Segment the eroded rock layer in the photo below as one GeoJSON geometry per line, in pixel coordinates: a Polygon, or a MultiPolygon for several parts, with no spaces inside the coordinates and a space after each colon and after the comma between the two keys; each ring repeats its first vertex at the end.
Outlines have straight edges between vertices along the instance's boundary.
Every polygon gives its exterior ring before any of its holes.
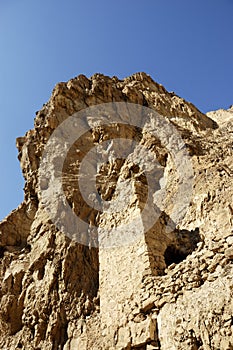
{"type": "MultiPolygon", "coordinates": [[[[233,171],[232,143],[233,139],[233,108],[203,114],[197,108],[155,82],[146,73],[137,73],[123,80],[98,74],[89,79],[82,75],[65,83],[59,83],[55,88],[50,99],[36,115],[34,129],[17,139],[19,158],[25,180],[25,199],[21,205],[0,223],[0,348],[6,350],[10,349],[41,350],[155,349],[170,350],[233,350],[233,227],[232,181],[233,171]],[[188,204],[184,213],[179,216],[180,207],[174,212],[176,194],[179,190],[181,181],[176,170],[177,165],[163,142],[149,133],[156,123],[156,115],[142,122],[140,128],[119,125],[103,126],[98,125],[98,115],[86,115],[85,125],[90,129],[68,149],[63,168],[62,186],[67,202],[75,215],[79,216],[89,226],[86,230],[69,221],[69,235],[58,229],[45,207],[47,202],[40,193],[47,190],[51,182],[55,183],[61,175],[52,163],[61,155],[55,146],[46,159],[47,176],[39,179],[39,171],[45,148],[53,132],[72,115],[89,107],[112,102],[121,102],[139,105],[156,112],[176,129],[184,144],[180,149],[186,147],[192,167],[192,174],[184,172],[192,182],[188,204]],[[101,199],[112,204],[114,211],[98,211],[85,203],[77,185],[78,174],[82,161],[92,147],[97,147],[101,156],[97,165],[89,161],[90,173],[96,167],[96,188],[101,199]],[[136,162],[140,150],[132,147],[127,159],[120,159],[108,140],[125,139],[136,142],[143,149],[156,157],[158,167],[150,179],[136,162]],[[127,237],[137,237],[126,244],[105,245],[120,223],[123,227],[122,236],[127,237]],[[151,215],[150,208],[161,205],[160,214],[154,224],[147,228],[151,215]],[[117,197],[117,206],[125,204],[124,210],[118,210],[113,206],[117,197]],[[152,190],[150,206],[146,206],[148,195],[152,190]],[[97,228],[92,235],[92,227],[97,228]]],[[[49,210],[64,216],[59,206],[61,194],[58,190],[49,210]]],[[[177,200],[181,201],[188,194],[184,191],[177,200]]]]}

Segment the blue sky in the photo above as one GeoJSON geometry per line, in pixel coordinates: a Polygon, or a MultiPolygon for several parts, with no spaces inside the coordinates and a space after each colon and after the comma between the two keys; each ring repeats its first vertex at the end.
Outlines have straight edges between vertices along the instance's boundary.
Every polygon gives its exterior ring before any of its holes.
{"type": "Polygon", "coordinates": [[[233,102],[233,0],[119,0],[115,1],[109,0],[65,0],[0,0],[0,162],[1,166],[0,179],[0,220],[4,217],[22,201],[24,184],[20,169],[15,146],[15,138],[24,135],[27,130],[33,127],[33,121],[35,114],[49,98],[54,85],[60,81],[65,81],[81,73],[90,76],[96,72],[100,72],[110,76],[115,75],[122,78],[139,71],[145,71],[169,90],[175,91],[179,95],[192,102],[203,112],[220,108],[228,108],[233,102]]]}

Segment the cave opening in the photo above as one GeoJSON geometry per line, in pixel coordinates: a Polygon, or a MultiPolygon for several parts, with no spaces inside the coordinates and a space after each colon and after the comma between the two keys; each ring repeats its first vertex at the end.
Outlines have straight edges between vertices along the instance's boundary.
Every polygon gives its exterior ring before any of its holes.
{"type": "Polygon", "coordinates": [[[170,264],[175,263],[177,264],[184,260],[187,256],[189,254],[186,254],[183,252],[177,249],[175,246],[171,245],[169,246],[168,246],[164,254],[164,256],[165,262],[167,266],[172,265],[170,264]]]}

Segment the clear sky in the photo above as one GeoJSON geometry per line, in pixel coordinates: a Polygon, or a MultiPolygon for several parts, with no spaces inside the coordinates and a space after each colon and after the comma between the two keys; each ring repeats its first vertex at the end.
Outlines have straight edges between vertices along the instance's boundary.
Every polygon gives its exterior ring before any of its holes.
{"type": "Polygon", "coordinates": [[[0,162],[1,166],[0,177],[0,220],[4,217],[22,201],[24,184],[20,169],[15,146],[15,138],[24,135],[27,130],[33,127],[33,121],[35,114],[49,98],[54,85],[60,81],[66,81],[80,73],[90,76],[97,72],[122,78],[139,71],[144,71],[149,74],[158,82],[193,103],[203,112],[220,108],[228,108],[233,102],[233,0],[84,0],[0,0],[0,162]]]}

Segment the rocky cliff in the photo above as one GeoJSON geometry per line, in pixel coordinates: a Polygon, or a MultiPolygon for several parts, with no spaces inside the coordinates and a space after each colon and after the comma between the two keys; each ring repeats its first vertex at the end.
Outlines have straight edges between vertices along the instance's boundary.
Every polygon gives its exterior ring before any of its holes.
{"type": "Polygon", "coordinates": [[[59,83],[55,88],[50,99],[36,115],[34,129],[17,139],[19,158],[25,181],[25,197],[23,203],[0,223],[0,349],[48,350],[148,349],[177,350],[233,350],[233,344],[233,228],[232,180],[233,172],[233,108],[203,114],[193,105],[156,83],[146,73],[137,73],[123,80],[98,74],[89,79],[82,75],[65,83],[59,83]]]}

